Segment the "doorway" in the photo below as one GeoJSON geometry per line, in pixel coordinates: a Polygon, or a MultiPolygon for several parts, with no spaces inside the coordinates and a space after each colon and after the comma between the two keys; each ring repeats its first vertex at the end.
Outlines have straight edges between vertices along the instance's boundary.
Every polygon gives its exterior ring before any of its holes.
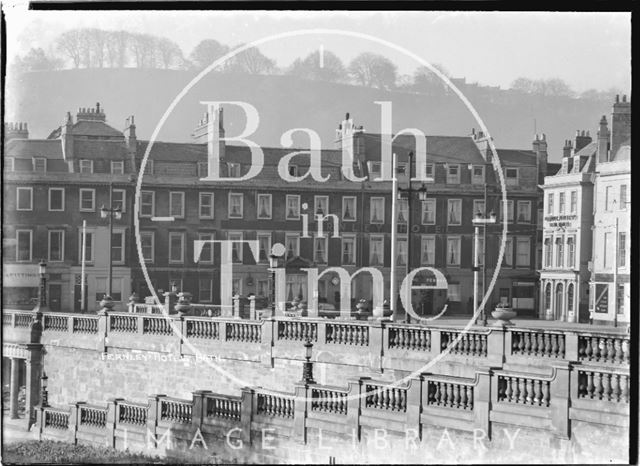
{"type": "Polygon", "coordinates": [[[61,312],[62,284],[49,284],[49,295],[48,304],[50,309],[55,312],[61,312]]]}

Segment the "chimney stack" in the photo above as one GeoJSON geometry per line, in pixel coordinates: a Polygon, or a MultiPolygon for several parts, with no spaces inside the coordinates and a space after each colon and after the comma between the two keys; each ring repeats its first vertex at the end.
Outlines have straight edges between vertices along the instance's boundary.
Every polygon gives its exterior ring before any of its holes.
{"type": "Polygon", "coordinates": [[[103,107],[101,108],[99,101],[94,108],[79,108],[77,113],[76,118],[79,121],[83,120],[88,121],[100,121],[105,122],[106,118],[103,107]]]}
{"type": "Polygon", "coordinates": [[[630,143],[631,133],[631,105],[630,100],[627,102],[627,96],[623,95],[621,101],[617,98],[613,106],[611,129],[610,159],[613,159],[621,146],[629,141],[630,143]]]}
{"type": "Polygon", "coordinates": [[[575,153],[579,152],[583,148],[593,141],[590,136],[588,131],[581,130],[583,131],[576,131],[575,144],[574,143],[575,149],[575,153]]]}
{"type": "Polygon", "coordinates": [[[538,171],[538,184],[540,185],[544,183],[544,178],[547,173],[547,168],[548,158],[547,147],[546,134],[543,133],[541,136],[537,134],[535,135],[535,139],[532,144],[533,151],[536,155],[536,163],[538,171]]]}
{"type": "Polygon", "coordinates": [[[573,149],[571,140],[565,140],[565,144],[563,148],[563,158],[566,158],[571,156],[572,150],[573,149]]]}
{"type": "Polygon", "coordinates": [[[12,139],[28,139],[29,135],[27,125],[27,123],[19,122],[16,123],[10,122],[4,124],[4,141],[6,142],[12,139]]]}
{"type": "Polygon", "coordinates": [[[609,162],[609,151],[610,145],[609,140],[610,134],[606,117],[607,116],[603,115],[600,121],[599,128],[597,135],[597,162],[600,163],[609,162]]]}

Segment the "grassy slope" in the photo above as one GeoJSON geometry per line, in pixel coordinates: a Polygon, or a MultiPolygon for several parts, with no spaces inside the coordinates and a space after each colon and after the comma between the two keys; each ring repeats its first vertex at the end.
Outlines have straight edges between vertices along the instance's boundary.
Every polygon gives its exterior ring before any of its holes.
{"type": "MultiPolygon", "coordinates": [[[[390,92],[345,85],[305,81],[282,76],[217,75],[212,74],[196,85],[176,108],[160,135],[161,140],[188,141],[195,124],[205,110],[201,100],[240,100],[248,102],[258,108],[261,118],[259,129],[252,139],[264,145],[279,146],[281,134],[292,127],[312,127],[322,138],[323,146],[331,147],[337,125],[346,112],[350,112],[357,124],[363,124],[368,131],[378,131],[380,124],[380,108],[374,101],[393,101],[393,131],[406,127],[417,127],[429,134],[464,135],[477,125],[457,97],[451,94],[432,97],[402,92],[390,92]]],[[[62,122],[66,111],[76,112],[78,107],[94,106],[98,100],[106,110],[108,120],[115,128],[123,128],[125,117],[135,114],[139,138],[149,138],[155,126],[172,100],[195,75],[185,71],[122,69],[88,70],[83,69],[30,73],[15,78],[7,84],[7,121],[25,121],[29,123],[32,137],[45,137],[62,122]]],[[[529,96],[497,94],[485,98],[468,91],[468,96],[489,128],[498,147],[527,149],[531,147],[535,119],[538,132],[546,132],[552,160],[559,160],[564,140],[573,137],[576,129],[590,129],[593,135],[600,116],[610,112],[610,103],[559,98],[533,98],[529,96]]],[[[228,108],[224,111],[227,135],[237,134],[244,122],[228,108]]],[[[295,141],[298,145],[308,146],[306,138],[295,141]]]]}

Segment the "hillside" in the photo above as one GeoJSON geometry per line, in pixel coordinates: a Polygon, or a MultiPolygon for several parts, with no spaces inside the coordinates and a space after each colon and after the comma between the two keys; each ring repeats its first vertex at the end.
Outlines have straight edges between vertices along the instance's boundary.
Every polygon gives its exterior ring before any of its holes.
{"type": "MultiPolygon", "coordinates": [[[[191,132],[206,109],[199,101],[212,100],[239,100],[251,103],[258,109],[261,117],[259,127],[252,139],[263,145],[280,146],[280,135],[289,129],[300,127],[312,128],[319,134],[325,147],[331,147],[337,126],[345,112],[350,112],[356,125],[364,125],[366,131],[380,131],[380,107],[375,101],[393,101],[393,131],[407,127],[416,127],[428,134],[465,135],[478,126],[455,95],[429,96],[404,92],[384,91],[347,85],[299,80],[288,76],[263,76],[210,74],[193,88],[170,116],[159,136],[160,140],[189,141],[191,132]]],[[[67,111],[76,112],[79,107],[94,106],[97,101],[104,107],[110,125],[122,129],[127,115],[135,115],[139,138],[148,138],[171,101],[194,76],[193,72],[165,70],[116,69],[82,69],[27,73],[7,83],[6,120],[28,122],[31,138],[44,138],[61,123],[67,111]]],[[[543,99],[526,95],[500,91],[477,96],[470,91],[467,95],[487,125],[499,148],[530,148],[535,120],[538,133],[546,133],[552,160],[559,160],[564,139],[572,138],[577,129],[595,132],[600,116],[611,112],[611,103],[557,97],[543,99]]],[[[228,136],[237,135],[244,123],[237,112],[225,109],[225,125],[228,136]]],[[[305,138],[295,140],[296,145],[309,146],[305,138]]]]}

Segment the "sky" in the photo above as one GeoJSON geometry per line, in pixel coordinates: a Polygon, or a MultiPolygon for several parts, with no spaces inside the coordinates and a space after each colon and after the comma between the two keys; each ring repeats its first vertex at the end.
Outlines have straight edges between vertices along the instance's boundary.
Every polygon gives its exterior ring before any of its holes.
{"type": "MultiPolygon", "coordinates": [[[[627,92],[631,89],[631,13],[517,12],[351,12],[309,11],[303,12],[227,11],[223,12],[185,11],[27,11],[24,5],[13,8],[4,4],[7,21],[7,55],[9,63],[16,54],[23,54],[32,47],[41,47],[47,51],[53,51],[55,37],[63,31],[78,27],[95,27],[105,29],[121,29],[169,37],[178,43],[187,55],[203,39],[212,38],[229,45],[244,43],[287,31],[316,28],[328,28],[358,32],[391,42],[416,54],[430,63],[441,64],[454,77],[466,77],[467,81],[507,88],[518,76],[533,79],[562,78],[578,93],[590,89],[606,90],[614,87],[627,92]]],[[[345,36],[319,34],[285,40],[279,39],[260,46],[262,52],[276,60],[279,66],[287,66],[296,58],[305,55],[322,47],[335,53],[346,62],[362,52],[371,51],[384,54],[397,63],[400,74],[411,74],[419,64],[407,55],[369,40],[345,36]]]]}

